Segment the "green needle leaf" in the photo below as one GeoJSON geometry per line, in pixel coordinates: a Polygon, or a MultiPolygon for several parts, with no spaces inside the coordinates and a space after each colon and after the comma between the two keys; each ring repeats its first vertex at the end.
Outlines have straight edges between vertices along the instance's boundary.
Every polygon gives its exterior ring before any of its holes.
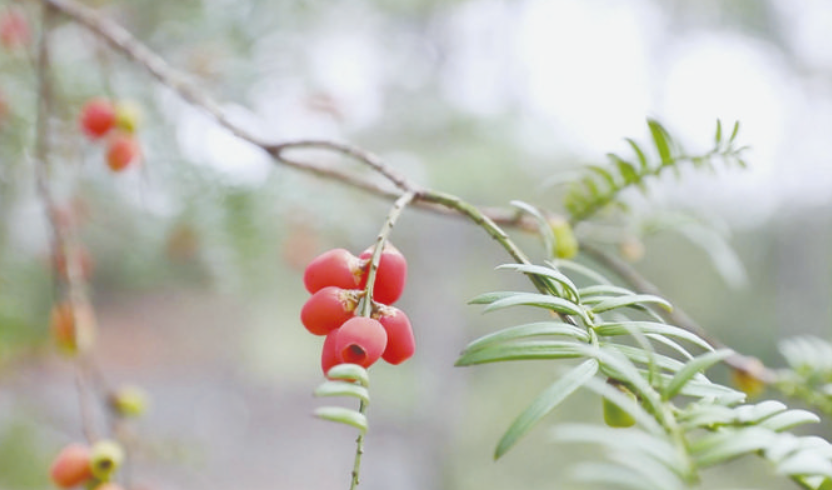
{"type": "Polygon", "coordinates": [[[577,299],[579,298],[579,290],[571,280],[565,275],[559,271],[549,267],[525,264],[504,264],[496,268],[513,270],[524,273],[536,275],[549,278],[561,284],[568,289],[572,296],[577,299]]]}
{"type": "Polygon", "coordinates": [[[358,429],[363,433],[367,431],[368,425],[366,417],[362,414],[354,410],[341,407],[322,407],[315,410],[315,416],[322,419],[344,424],[349,425],[358,429]]]}
{"type": "Polygon", "coordinates": [[[584,351],[579,344],[573,342],[551,341],[527,341],[508,344],[499,344],[490,346],[470,352],[464,352],[456,362],[455,366],[467,366],[495,362],[519,360],[561,359],[583,357],[584,351]]]}
{"type": "Polygon", "coordinates": [[[803,410],[790,410],[773,416],[761,422],[759,425],[774,431],[779,432],[790,429],[799,425],[811,423],[816,423],[820,422],[820,418],[814,413],[803,410]]]}
{"type": "Polygon", "coordinates": [[[663,307],[668,311],[672,311],[672,305],[667,301],[657,296],[642,294],[636,294],[628,296],[622,296],[608,299],[592,307],[592,313],[599,313],[618,308],[630,306],[642,306],[641,303],[656,303],[663,307]]]}
{"type": "Polygon", "coordinates": [[[356,382],[365,387],[369,387],[369,376],[367,370],[360,366],[355,364],[340,364],[330,369],[327,373],[327,377],[334,380],[351,381],[356,382]]]}
{"type": "Polygon", "coordinates": [[[694,442],[691,447],[698,465],[703,467],[716,465],[737,457],[766,448],[773,442],[776,434],[768,430],[757,427],[750,427],[738,430],[726,430],[708,435],[694,442]]]}
{"type": "Polygon", "coordinates": [[[568,324],[559,322],[538,322],[511,327],[482,337],[470,343],[466,348],[464,352],[471,352],[492,345],[524,338],[538,336],[567,336],[583,342],[589,342],[589,334],[584,330],[568,324]]]}
{"type": "Polygon", "coordinates": [[[648,118],[648,125],[661,161],[663,165],[670,164],[672,160],[669,143],[666,130],[656,121],[648,118]]]}
{"type": "Polygon", "coordinates": [[[678,394],[689,380],[690,380],[699,373],[718,363],[733,354],[733,351],[725,349],[707,353],[697,357],[685,364],[683,368],[679,370],[664,390],[662,396],[663,400],[669,400],[678,394]]]}
{"type": "Polygon", "coordinates": [[[523,436],[537,423],[563,401],[595,375],[598,370],[598,361],[591,359],[584,362],[561,377],[539,395],[521,415],[517,417],[502,437],[497,446],[494,457],[498,459],[502,456],[523,436]]]}
{"type": "Polygon", "coordinates": [[[498,300],[520,294],[528,294],[523,292],[503,291],[498,291],[496,292],[492,292],[486,293],[479,295],[472,299],[468,301],[468,304],[474,305],[475,304],[490,304],[498,300]]]}
{"type": "Polygon", "coordinates": [[[329,381],[318,386],[314,393],[315,396],[324,397],[333,397],[347,396],[357,398],[369,404],[369,392],[365,387],[348,382],[338,381],[329,381]]]}
{"type": "Polygon", "coordinates": [[[523,293],[495,301],[485,308],[483,312],[487,312],[510,307],[523,305],[540,307],[566,314],[585,316],[585,312],[577,305],[567,300],[549,295],[530,293],[523,293]]]}
{"type": "Polygon", "coordinates": [[[658,334],[685,340],[702,348],[709,351],[713,351],[713,347],[698,336],[686,330],[673,326],[655,322],[634,322],[625,322],[607,323],[597,326],[595,330],[599,335],[610,336],[625,335],[629,334],[631,329],[639,331],[645,334],[658,334]]]}

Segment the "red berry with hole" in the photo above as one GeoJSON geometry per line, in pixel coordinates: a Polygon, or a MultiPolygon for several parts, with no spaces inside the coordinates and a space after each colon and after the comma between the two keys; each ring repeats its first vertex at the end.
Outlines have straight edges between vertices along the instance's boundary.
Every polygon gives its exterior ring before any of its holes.
{"type": "Polygon", "coordinates": [[[365,317],[354,317],[343,324],[338,330],[335,340],[336,353],[344,363],[357,364],[365,368],[369,367],[379,359],[384,351],[387,343],[387,334],[379,321],[365,317]]]}
{"type": "Polygon", "coordinates": [[[358,302],[356,291],[349,291],[333,286],[321,289],[311,296],[304,305],[301,311],[301,321],[308,331],[316,335],[326,335],[333,330],[338,328],[353,316],[358,302]]]}
{"type": "Polygon", "coordinates": [[[80,123],[82,129],[87,136],[91,139],[98,139],[104,136],[115,126],[116,120],[116,112],[112,103],[104,99],[92,99],[84,105],[81,112],[80,123]]]}
{"type": "Polygon", "coordinates": [[[385,306],[380,309],[377,315],[373,315],[383,327],[387,335],[387,345],[381,357],[390,364],[397,365],[412,357],[415,351],[415,341],[411,324],[407,316],[400,310],[393,307],[385,306]]]}
{"type": "Polygon", "coordinates": [[[305,287],[311,294],[329,286],[335,286],[345,289],[357,289],[361,280],[362,271],[360,260],[347,250],[338,248],[324,253],[313,259],[305,269],[304,278],[305,287]]]}
{"type": "Polygon", "coordinates": [[[50,476],[55,485],[62,488],[70,488],[81,484],[92,478],[91,457],[91,451],[87,446],[75,443],[66,446],[58,455],[53,462],[50,469],[50,476]]]}
{"type": "MultiPolygon", "coordinates": [[[[396,248],[391,245],[387,245],[383,251],[380,259],[373,289],[373,301],[387,305],[393,304],[401,297],[405,284],[407,273],[407,263],[404,257],[396,248]]],[[[373,251],[372,247],[363,252],[358,258],[369,261],[372,257],[373,251]]],[[[362,277],[359,288],[363,289],[366,285],[367,277],[365,273],[362,277]]]]}
{"type": "Polygon", "coordinates": [[[111,170],[115,172],[119,172],[124,170],[132,163],[140,158],[141,152],[139,145],[135,138],[129,135],[123,134],[119,134],[112,138],[109,143],[106,156],[108,165],[111,170]]]}
{"type": "Polygon", "coordinates": [[[323,344],[321,359],[321,367],[324,375],[326,375],[330,369],[337,365],[342,364],[342,362],[336,350],[336,337],[339,331],[338,328],[328,333],[323,344]]]}

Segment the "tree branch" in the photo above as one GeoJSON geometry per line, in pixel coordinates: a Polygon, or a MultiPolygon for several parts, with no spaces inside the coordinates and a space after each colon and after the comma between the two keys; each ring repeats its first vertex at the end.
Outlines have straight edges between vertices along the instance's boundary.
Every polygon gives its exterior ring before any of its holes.
{"type": "MultiPolygon", "coordinates": [[[[238,137],[262,149],[280,163],[317,176],[337,181],[390,200],[399,198],[403,193],[414,192],[412,206],[443,214],[466,217],[484,229],[504,247],[514,259],[521,263],[527,260],[522,252],[513,245],[498,226],[509,226],[536,233],[537,227],[533,220],[513,210],[498,208],[476,208],[454,196],[423,189],[389,167],[375,154],[345,143],[320,140],[305,140],[276,143],[264,140],[231,121],[220,104],[213,99],[120,26],[100,16],[93,10],[73,0],[42,0],[84,26],[115,49],[145,68],[158,81],[178,93],[184,100],[204,110],[222,126],[238,137]],[[355,159],[383,176],[401,192],[373,183],[332,167],[289,158],[285,154],[288,150],[324,149],[355,159]]],[[[658,290],[626,264],[596,249],[582,244],[583,251],[617,274],[639,291],[658,295],[658,290]]],[[[752,362],[756,359],[736,354],[725,362],[731,367],[770,384],[774,379],[774,373],[767,369],[760,375],[759,369],[752,370],[752,362]]],[[[679,326],[702,336],[715,345],[723,345],[713,339],[689,317],[677,309],[670,319],[679,326]]]]}

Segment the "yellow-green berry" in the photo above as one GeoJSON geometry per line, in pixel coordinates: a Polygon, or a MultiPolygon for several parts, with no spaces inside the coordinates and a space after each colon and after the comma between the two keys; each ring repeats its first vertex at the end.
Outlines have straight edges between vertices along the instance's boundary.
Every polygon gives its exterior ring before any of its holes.
{"type": "Polygon", "coordinates": [[[147,411],[149,403],[149,398],[146,392],[141,388],[134,386],[122,386],[112,393],[109,397],[109,403],[112,410],[120,416],[125,417],[138,417],[142,415],[147,411]]]}
{"type": "Polygon", "coordinates": [[[115,111],[115,123],[116,127],[127,133],[134,134],[141,125],[143,118],[143,114],[140,106],[136,103],[132,101],[121,101],[116,104],[115,111]]]}
{"type": "MultiPolygon", "coordinates": [[[[635,424],[635,420],[631,414],[624,410],[606,397],[603,397],[603,414],[605,423],[610,427],[621,428],[631,427],[635,424]]],[[[613,386],[629,398],[635,401],[636,397],[632,392],[622,385],[614,384],[613,386]]]]}
{"type": "Polygon", "coordinates": [[[94,476],[101,481],[108,481],[111,477],[120,467],[124,459],[124,452],[120,444],[111,440],[99,440],[92,446],[91,461],[91,469],[94,476]]]}
{"type": "Polygon", "coordinates": [[[549,222],[555,238],[554,251],[554,255],[559,258],[566,259],[570,259],[576,256],[579,250],[579,244],[577,239],[569,222],[562,218],[551,218],[549,222]]]}

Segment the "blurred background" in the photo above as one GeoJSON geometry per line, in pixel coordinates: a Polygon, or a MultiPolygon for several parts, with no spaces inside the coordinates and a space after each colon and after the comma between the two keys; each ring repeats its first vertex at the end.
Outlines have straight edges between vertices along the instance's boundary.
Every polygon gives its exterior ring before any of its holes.
{"type": "MultiPolygon", "coordinates": [[[[650,199],[627,193],[631,216],[604,216],[578,229],[579,236],[620,253],[716,336],[771,366],[782,366],[777,340],[805,332],[829,338],[832,288],[832,3],[807,0],[471,0],[239,1],[235,0],[119,1],[84,1],[113,19],[227,105],[233,120],[272,141],[319,137],[350,141],[373,151],[418,183],[458,195],[475,204],[503,206],[515,198],[561,212],[563,189],[550,183],[613,151],[628,155],[625,136],[647,143],[646,117],[656,117],[692,152],[709,149],[716,119],[742,121],[738,142],[750,145],[748,170],[722,169],[655,180],[650,199]]],[[[301,273],[309,259],[338,246],[358,253],[372,243],[390,203],[277,165],[256,148],[238,140],[81,28],[62,19],[52,35],[57,112],[53,126],[52,185],[93,261],[90,292],[101,329],[93,357],[108,384],[138,383],[152,396],[152,411],[131,426],[135,439],[130,473],[135,489],[346,489],[352,464],[355,430],[312,418],[314,408],[330,403],[311,396],[322,379],[319,363],[321,340],[306,333],[297,316],[306,299],[301,273]],[[140,135],[143,165],[115,175],[105,166],[102,146],[86,141],[76,122],[82,104],[96,95],[135,102],[144,114],[140,135]]],[[[451,367],[461,347],[477,336],[540,314],[519,311],[483,316],[465,301],[485,291],[529,287],[518,275],[492,269],[509,259],[485,233],[461,220],[408,209],[391,237],[410,262],[410,278],[400,306],[412,319],[418,343],[416,357],[396,368],[382,363],[372,368],[372,403],[361,487],[367,490],[593,489],[568,478],[572,464],[594,455],[594,448],[555,445],[545,426],[561,421],[601,421],[601,402],[587,392],[570,400],[501,461],[492,462],[493,447],[509,423],[558,372],[548,363],[511,364],[465,369],[451,367]]],[[[38,33],[39,2],[0,0],[0,15],[18,11],[30,23],[28,41],[0,48],[0,490],[48,489],[47,467],[60,446],[83,438],[72,362],[58,354],[48,334],[52,292],[48,225],[35,189],[33,163],[36,97],[33,61],[38,33]]],[[[744,459],[709,473],[703,488],[783,489],[790,485],[757,460],[744,459]]],[[[373,178],[364,169],[329,153],[307,156],[373,178]]],[[[537,259],[544,257],[536,237],[516,233],[519,244],[537,259]]]]}

